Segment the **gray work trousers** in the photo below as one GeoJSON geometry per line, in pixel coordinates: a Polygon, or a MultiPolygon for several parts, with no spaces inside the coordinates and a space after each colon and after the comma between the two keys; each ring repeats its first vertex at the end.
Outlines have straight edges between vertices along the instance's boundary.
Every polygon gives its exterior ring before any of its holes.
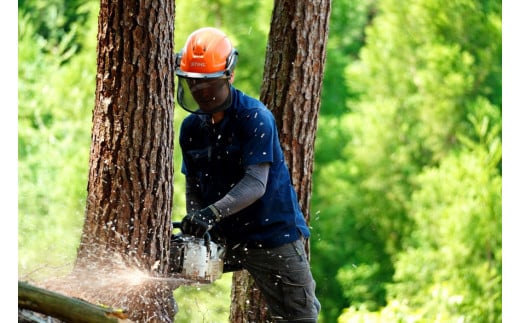
{"type": "Polygon", "coordinates": [[[224,271],[235,271],[241,269],[245,269],[251,274],[265,299],[274,322],[317,322],[318,316],[321,306],[315,295],[316,284],[312,276],[309,263],[306,257],[303,241],[298,240],[272,249],[258,248],[247,248],[241,245],[233,246],[228,246],[225,259],[224,271]]]}

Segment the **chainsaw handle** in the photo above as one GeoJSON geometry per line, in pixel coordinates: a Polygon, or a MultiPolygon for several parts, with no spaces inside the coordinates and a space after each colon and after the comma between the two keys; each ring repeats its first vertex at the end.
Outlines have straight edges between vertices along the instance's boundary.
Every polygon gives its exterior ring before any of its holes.
{"type": "MultiPolygon", "coordinates": [[[[184,232],[182,231],[181,222],[173,221],[171,222],[172,226],[172,229],[180,229],[183,234],[184,232]]],[[[209,246],[210,240],[211,242],[211,237],[208,230],[208,232],[205,233],[203,237],[207,246],[209,246]]]]}

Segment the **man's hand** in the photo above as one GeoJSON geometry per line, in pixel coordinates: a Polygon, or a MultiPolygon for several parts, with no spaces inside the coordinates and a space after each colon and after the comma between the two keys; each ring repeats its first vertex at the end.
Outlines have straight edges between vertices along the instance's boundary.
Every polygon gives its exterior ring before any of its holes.
{"type": "Polygon", "coordinates": [[[182,232],[186,234],[191,235],[198,237],[203,237],[206,232],[207,232],[218,222],[220,215],[217,209],[212,205],[198,211],[195,211],[190,213],[184,217],[181,223],[181,228],[182,232]]]}

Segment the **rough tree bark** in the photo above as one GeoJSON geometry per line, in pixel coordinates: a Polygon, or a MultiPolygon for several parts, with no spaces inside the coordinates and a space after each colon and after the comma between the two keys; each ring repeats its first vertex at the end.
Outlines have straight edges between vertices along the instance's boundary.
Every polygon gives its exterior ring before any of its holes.
{"type": "Polygon", "coordinates": [[[95,301],[111,306],[128,308],[131,321],[148,322],[173,322],[174,310],[172,286],[151,280],[147,283],[133,281],[138,273],[161,276],[167,273],[173,186],[173,133],[174,89],[173,62],[174,0],[157,1],[101,0],[98,24],[98,60],[96,96],[93,120],[90,166],[84,227],[74,272],[85,284],[79,287],[83,293],[82,298],[96,297],[95,301]],[[103,285],[93,284],[93,275],[98,283],[103,280],[103,285]],[[95,290],[99,293],[94,296],[89,294],[95,290]]]}
{"type": "MultiPolygon", "coordinates": [[[[302,210],[308,223],[310,223],[310,201],[312,186],[312,177],[314,157],[314,147],[320,103],[322,83],[325,62],[330,12],[330,0],[309,0],[305,1],[277,0],[274,5],[265,63],[263,83],[260,99],[274,113],[280,133],[280,139],[302,210]]],[[[249,274],[243,271],[233,274],[232,303],[230,317],[230,322],[268,322],[268,315],[264,300],[249,274]]],[[[309,244],[307,242],[306,250],[310,260],[309,244]]]]}

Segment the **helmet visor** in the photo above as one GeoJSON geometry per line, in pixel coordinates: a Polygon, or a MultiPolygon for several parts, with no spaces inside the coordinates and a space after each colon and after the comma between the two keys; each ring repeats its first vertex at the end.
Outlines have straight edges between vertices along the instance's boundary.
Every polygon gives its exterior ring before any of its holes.
{"type": "Polygon", "coordinates": [[[189,78],[178,76],[177,99],[182,108],[192,113],[203,114],[210,114],[222,111],[229,107],[231,103],[231,92],[229,79],[228,77],[216,78],[189,78]]]}

